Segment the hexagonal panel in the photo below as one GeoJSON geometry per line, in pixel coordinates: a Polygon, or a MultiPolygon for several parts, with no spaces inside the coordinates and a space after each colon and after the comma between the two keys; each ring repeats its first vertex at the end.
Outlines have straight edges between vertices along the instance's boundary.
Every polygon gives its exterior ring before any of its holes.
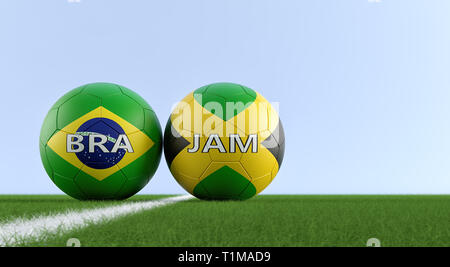
{"type": "Polygon", "coordinates": [[[147,185],[148,182],[150,178],[148,177],[140,177],[142,178],[132,179],[127,179],[126,181],[120,190],[115,196],[115,199],[125,199],[130,197],[134,195],[147,185]]]}
{"type": "Polygon", "coordinates": [[[208,153],[188,153],[187,150],[183,150],[174,158],[170,167],[172,172],[181,173],[181,172],[190,177],[199,178],[210,164],[211,163],[211,159],[208,153]]]}
{"type": "Polygon", "coordinates": [[[93,95],[94,96],[101,98],[114,95],[122,94],[122,91],[121,91],[119,86],[115,84],[107,83],[94,83],[90,84],[87,84],[83,90],[83,94],[93,95]]]}
{"type": "Polygon", "coordinates": [[[151,106],[147,103],[147,101],[138,94],[135,92],[123,86],[118,86],[120,87],[123,94],[130,97],[131,98],[137,102],[142,108],[152,110],[151,106]]]}
{"type": "Polygon", "coordinates": [[[144,110],[141,105],[134,100],[128,96],[122,94],[118,95],[114,95],[105,97],[102,98],[102,105],[107,109],[132,124],[139,129],[144,129],[145,119],[144,110]]]}
{"type": "Polygon", "coordinates": [[[60,106],[58,114],[58,126],[61,130],[63,128],[75,120],[95,109],[101,105],[101,99],[97,97],[90,95],[84,94],[80,94],[73,97],[62,105],[60,106]]]}
{"type": "Polygon", "coordinates": [[[256,194],[258,194],[261,192],[271,183],[272,179],[272,175],[273,174],[269,173],[265,175],[252,180],[252,184],[255,186],[256,190],[256,194]]]}
{"type": "Polygon", "coordinates": [[[82,200],[87,198],[74,182],[74,180],[63,176],[58,174],[55,174],[53,181],[56,186],[68,195],[74,198],[82,200]]]}
{"type": "Polygon", "coordinates": [[[75,167],[71,164],[66,161],[53,151],[49,146],[45,146],[45,152],[50,166],[53,171],[54,175],[58,174],[61,176],[69,178],[73,178],[79,173],[79,169],[75,167]]]}
{"type": "Polygon", "coordinates": [[[199,179],[197,178],[191,177],[177,170],[171,170],[171,172],[177,182],[187,191],[192,194],[194,189],[199,182],[199,179]]]}
{"type": "Polygon", "coordinates": [[[73,97],[81,93],[83,90],[85,86],[86,85],[84,85],[70,91],[57,100],[55,104],[52,107],[52,109],[56,109],[59,108],[62,104],[66,102],[73,97]]]}
{"type": "Polygon", "coordinates": [[[276,158],[272,155],[270,151],[260,146],[258,153],[244,153],[240,161],[242,165],[250,176],[253,178],[261,177],[271,173],[274,165],[277,164],[276,158]]]}

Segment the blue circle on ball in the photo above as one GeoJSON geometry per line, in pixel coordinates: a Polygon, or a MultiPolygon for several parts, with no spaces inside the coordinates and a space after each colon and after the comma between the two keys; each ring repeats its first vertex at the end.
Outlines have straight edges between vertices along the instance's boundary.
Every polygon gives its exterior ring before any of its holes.
{"type": "MultiPolygon", "coordinates": [[[[121,126],[112,120],[105,118],[94,118],[81,125],[77,131],[77,134],[83,135],[83,141],[81,142],[84,146],[84,150],[80,152],[76,153],[76,155],[81,162],[87,166],[96,169],[106,169],[114,166],[122,160],[126,152],[124,149],[119,149],[114,153],[110,153],[114,146],[119,136],[125,133],[121,126]],[[89,134],[99,134],[107,137],[107,141],[103,145],[109,152],[105,152],[98,146],[94,147],[94,153],[89,153],[89,134]]],[[[100,143],[101,139],[97,137],[94,141],[100,143]]]]}

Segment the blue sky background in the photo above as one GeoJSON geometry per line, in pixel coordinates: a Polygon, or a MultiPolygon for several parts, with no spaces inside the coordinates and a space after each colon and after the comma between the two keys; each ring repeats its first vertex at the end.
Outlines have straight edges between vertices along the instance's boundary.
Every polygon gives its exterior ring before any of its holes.
{"type": "MultiPolygon", "coordinates": [[[[280,114],[285,126],[287,147],[284,164],[279,174],[264,193],[327,194],[450,193],[450,1],[383,0],[379,3],[363,0],[330,1],[321,0],[297,1],[229,0],[225,1],[195,0],[137,1],[83,0],[79,3],[70,3],[65,0],[12,0],[0,2],[0,117],[1,123],[0,194],[32,193],[61,193],[47,176],[40,161],[38,142],[40,126],[50,106],[67,91],[85,83],[104,81],[122,84],[141,94],[153,107],[162,123],[166,122],[172,105],[191,91],[208,83],[226,81],[244,84],[258,91],[270,101],[280,102],[280,114]]],[[[184,193],[183,189],[174,181],[163,159],[156,175],[141,193],[184,193]]]]}

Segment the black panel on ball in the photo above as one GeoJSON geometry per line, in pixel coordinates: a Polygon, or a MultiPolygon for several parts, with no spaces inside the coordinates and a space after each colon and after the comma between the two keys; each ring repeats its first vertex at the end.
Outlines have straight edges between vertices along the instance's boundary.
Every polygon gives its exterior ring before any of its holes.
{"type": "Polygon", "coordinates": [[[170,167],[172,162],[177,155],[191,143],[187,141],[187,140],[180,135],[172,125],[171,121],[170,117],[167,123],[164,134],[164,152],[167,163],[170,169],[170,167]]]}
{"type": "Polygon", "coordinates": [[[284,156],[285,148],[285,138],[284,129],[282,125],[281,120],[279,120],[279,123],[276,128],[271,134],[271,135],[264,140],[261,144],[269,150],[277,160],[279,167],[281,167],[284,156]]]}

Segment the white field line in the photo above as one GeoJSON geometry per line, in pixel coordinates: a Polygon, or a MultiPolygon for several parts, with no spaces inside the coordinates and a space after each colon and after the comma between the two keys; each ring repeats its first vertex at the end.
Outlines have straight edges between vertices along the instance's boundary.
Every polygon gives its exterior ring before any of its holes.
{"type": "Polygon", "coordinates": [[[100,223],[142,211],[175,203],[193,198],[191,195],[184,195],[164,199],[129,203],[94,209],[87,209],[79,211],[69,211],[52,215],[43,216],[39,216],[29,219],[15,219],[7,223],[0,224],[0,246],[14,246],[26,243],[28,241],[35,241],[44,240],[48,234],[58,234],[85,227],[91,224],[95,224],[100,223]]]}

